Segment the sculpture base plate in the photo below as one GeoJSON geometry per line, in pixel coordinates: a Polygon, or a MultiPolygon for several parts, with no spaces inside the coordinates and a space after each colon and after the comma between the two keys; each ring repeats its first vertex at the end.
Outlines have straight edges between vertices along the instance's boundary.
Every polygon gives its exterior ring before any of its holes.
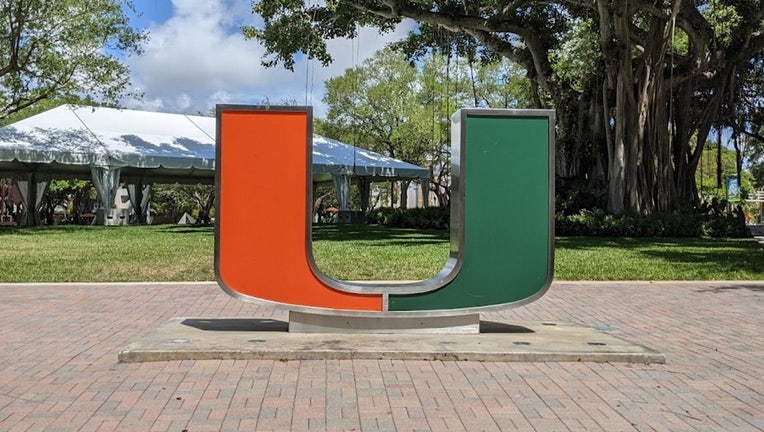
{"type": "Polygon", "coordinates": [[[130,344],[118,354],[118,360],[125,363],[180,360],[234,359],[239,360],[269,359],[274,360],[338,360],[361,359],[489,361],[549,362],[575,361],[650,363],[665,363],[665,355],[650,349],[628,341],[607,332],[563,322],[534,322],[480,321],[480,334],[422,333],[418,334],[310,333],[294,333],[288,331],[289,324],[285,321],[268,318],[172,318],[146,336],[130,344]]]}
{"type": "Polygon", "coordinates": [[[475,334],[480,333],[480,317],[479,313],[450,316],[416,317],[386,317],[350,316],[317,314],[289,311],[289,333],[361,333],[384,334],[413,333],[475,334]]]}

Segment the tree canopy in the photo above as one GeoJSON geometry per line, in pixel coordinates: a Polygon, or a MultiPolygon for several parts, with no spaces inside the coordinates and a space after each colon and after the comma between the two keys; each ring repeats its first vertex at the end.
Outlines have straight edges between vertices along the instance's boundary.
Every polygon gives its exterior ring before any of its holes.
{"type": "Polygon", "coordinates": [[[440,204],[448,205],[450,193],[450,153],[448,143],[450,135],[450,117],[456,107],[467,106],[501,108],[520,107],[530,102],[529,82],[522,75],[522,70],[506,61],[484,64],[475,64],[464,58],[439,55],[428,56],[417,66],[408,61],[402,53],[389,49],[380,51],[360,65],[326,82],[326,92],[323,100],[329,107],[326,119],[317,121],[317,128],[322,134],[417,165],[426,166],[430,169],[431,184],[440,204]]]}
{"type": "Polygon", "coordinates": [[[261,40],[267,49],[264,64],[292,66],[296,52],[326,63],[332,60],[325,46],[328,39],[355,36],[359,26],[375,26],[386,32],[405,18],[416,20],[418,29],[399,45],[412,56],[419,56],[432,50],[455,52],[488,60],[502,56],[524,67],[531,81],[534,107],[556,107],[558,122],[557,176],[607,184],[607,208],[615,213],[630,211],[643,213],[662,212],[698,203],[695,173],[706,141],[713,128],[728,127],[739,133],[757,131],[755,113],[762,111],[762,96],[755,87],[764,67],[764,0],[644,0],[476,1],[328,0],[323,4],[294,0],[255,1],[252,9],[265,20],[264,28],[244,28],[245,35],[261,40]]]}
{"type": "Polygon", "coordinates": [[[0,78],[0,120],[46,99],[66,99],[86,97],[102,103],[114,103],[131,92],[129,81],[129,71],[119,56],[138,54],[147,35],[132,29],[125,11],[134,8],[130,0],[0,0],[0,78]]]}

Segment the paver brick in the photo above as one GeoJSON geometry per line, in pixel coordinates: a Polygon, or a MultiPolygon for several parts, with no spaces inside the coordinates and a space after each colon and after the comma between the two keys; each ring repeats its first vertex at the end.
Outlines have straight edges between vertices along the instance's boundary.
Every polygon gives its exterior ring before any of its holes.
{"type": "Polygon", "coordinates": [[[125,346],[175,316],[286,318],[286,312],[233,299],[210,283],[166,284],[140,284],[0,285],[0,431],[90,431],[323,430],[388,430],[657,431],[764,431],[764,376],[760,367],[764,352],[764,282],[555,282],[543,299],[519,308],[483,314],[483,319],[571,322],[593,327],[666,353],[666,365],[571,363],[496,363],[383,360],[242,361],[238,360],[184,361],[137,364],[116,364],[116,353],[125,346]]]}

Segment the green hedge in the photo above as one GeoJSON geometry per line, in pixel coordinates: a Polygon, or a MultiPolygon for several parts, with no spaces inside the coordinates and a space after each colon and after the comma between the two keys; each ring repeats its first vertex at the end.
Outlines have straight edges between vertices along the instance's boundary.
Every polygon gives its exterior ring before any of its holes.
{"type": "Polygon", "coordinates": [[[751,235],[745,224],[744,212],[739,206],[729,211],[725,210],[726,202],[716,202],[704,204],[699,208],[687,211],[666,214],[640,215],[627,214],[616,216],[599,209],[583,210],[576,214],[566,215],[559,213],[555,216],[556,235],[561,236],[641,237],[718,237],[741,238],[750,237],[751,235]]]}
{"type": "MultiPolygon", "coordinates": [[[[696,238],[715,237],[744,238],[752,236],[745,224],[744,212],[739,206],[727,211],[727,202],[714,200],[695,209],[666,214],[641,215],[627,214],[615,216],[600,209],[584,209],[575,214],[557,213],[555,217],[555,234],[559,236],[626,237],[684,237],[696,238]]],[[[368,213],[366,217],[367,223],[399,228],[448,230],[450,221],[450,210],[446,207],[432,207],[430,208],[398,209],[386,208],[376,209],[368,213]]]]}
{"type": "Polygon", "coordinates": [[[366,217],[367,223],[380,225],[389,227],[402,228],[427,229],[446,230],[449,228],[450,218],[450,209],[447,207],[431,207],[427,208],[398,209],[386,208],[375,209],[368,213],[366,217]]]}

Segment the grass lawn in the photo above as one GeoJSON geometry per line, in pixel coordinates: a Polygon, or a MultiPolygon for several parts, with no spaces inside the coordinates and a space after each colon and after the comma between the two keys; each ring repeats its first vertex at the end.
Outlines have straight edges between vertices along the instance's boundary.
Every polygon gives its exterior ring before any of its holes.
{"type": "Polygon", "coordinates": [[[556,239],[555,261],[555,278],[563,280],[764,280],[764,251],[754,239],[671,239],[565,237],[556,239]]]}
{"type": "MultiPolygon", "coordinates": [[[[0,282],[202,281],[214,279],[213,261],[214,231],[212,227],[162,226],[93,227],[63,226],[22,229],[0,227],[0,282]]],[[[566,237],[556,239],[555,278],[565,280],[703,280],[720,279],[753,280],[764,279],[764,250],[752,239],[651,239],[566,237]]],[[[448,255],[448,232],[404,230],[356,225],[322,225],[314,228],[314,257],[319,267],[332,277],[349,280],[412,280],[430,277],[442,268],[448,255]]]]}
{"type": "Polygon", "coordinates": [[[326,274],[336,279],[347,280],[415,280],[426,279],[433,276],[444,267],[449,255],[448,232],[382,228],[377,226],[327,224],[313,227],[313,253],[316,264],[326,274]]]}
{"type": "Polygon", "coordinates": [[[199,281],[214,280],[213,264],[214,230],[210,227],[161,226],[125,226],[115,227],[59,226],[21,229],[11,229],[0,227],[0,282],[163,281],[199,281]]]}

